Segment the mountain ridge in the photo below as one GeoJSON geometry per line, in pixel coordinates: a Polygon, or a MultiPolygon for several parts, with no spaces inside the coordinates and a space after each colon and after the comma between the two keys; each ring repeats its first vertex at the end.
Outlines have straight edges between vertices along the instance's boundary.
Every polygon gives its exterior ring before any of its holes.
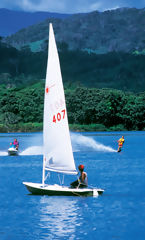
{"type": "Polygon", "coordinates": [[[44,11],[34,12],[16,11],[7,9],[5,8],[1,8],[0,11],[0,35],[4,37],[15,33],[21,29],[40,22],[50,17],[53,18],[60,18],[60,19],[69,17],[72,14],[65,14],[49,12],[42,12],[44,11]]]}
{"type": "Polygon", "coordinates": [[[132,91],[137,92],[144,91],[145,87],[145,39],[144,34],[145,18],[144,9],[134,9],[124,8],[110,11],[106,11],[102,13],[96,11],[89,13],[72,15],[65,19],[50,18],[40,23],[21,30],[15,34],[0,41],[0,54],[1,58],[0,73],[0,84],[4,83],[8,86],[28,85],[41,79],[45,78],[45,74],[48,49],[47,51],[48,40],[49,22],[53,23],[54,30],[60,57],[61,67],[65,84],[72,86],[80,86],[100,88],[114,88],[126,91],[132,91]]]}
{"type": "Polygon", "coordinates": [[[119,8],[114,10],[108,10],[104,12],[100,12],[96,11],[88,13],[82,14],[73,14],[67,18],[61,19],[53,18],[49,18],[42,22],[38,24],[33,25],[25,29],[22,29],[18,32],[4,39],[6,42],[13,45],[15,47],[21,47],[32,42],[48,39],[49,22],[53,23],[56,39],[59,42],[65,42],[70,50],[75,50],[77,49],[98,51],[104,53],[115,51],[131,52],[137,50],[141,51],[141,50],[145,49],[145,39],[144,35],[145,17],[145,13],[144,9],[128,8],[119,8]]]}

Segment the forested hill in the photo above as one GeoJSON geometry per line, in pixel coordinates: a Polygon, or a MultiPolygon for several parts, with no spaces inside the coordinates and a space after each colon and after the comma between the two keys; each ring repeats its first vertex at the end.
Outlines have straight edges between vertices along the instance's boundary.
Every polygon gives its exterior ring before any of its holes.
{"type": "Polygon", "coordinates": [[[33,24],[35,24],[45,20],[46,19],[51,17],[52,18],[56,18],[61,19],[70,16],[69,14],[63,14],[47,12],[31,12],[17,11],[5,9],[3,8],[4,9],[0,9],[0,36],[7,36],[15,33],[19,30],[23,28],[25,28],[33,24]]]}
{"type": "Polygon", "coordinates": [[[139,92],[145,91],[145,38],[144,34],[145,18],[145,9],[139,9],[121,8],[116,10],[106,11],[101,13],[97,11],[83,14],[75,14],[66,18],[61,19],[51,18],[22,30],[11,36],[1,40],[0,45],[0,84],[4,84],[9,87],[27,86],[40,80],[45,78],[46,71],[49,22],[51,21],[53,24],[58,47],[64,84],[72,88],[79,86],[95,88],[112,88],[126,91],[139,92]]]}
{"type": "Polygon", "coordinates": [[[69,123],[73,124],[71,129],[84,130],[141,130],[145,130],[145,43],[144,29],[145,23],[145,13],[144,9],[129,9],[125,8],[108,11],[102,13],[94,12],[83,14],[75,14],[65,19],[51,18],[22,30],[15,34],[4,39],[0,37],[0,131],[21,131],[42,130],[43,107],[44,95],[44,81],[46,74],[46,69],[48,49],[47,50],[48,38],[49,22],[53,23],[58,48],[67,104],[69,123]]]}
{"type": "MultiPolygon", "coordinates": [[[[69,51],[66,45],[62,44],[58,44],[59,53],[62,73],[63,77],[64,84],[70,88],[74,88],[78,86],[101,88],[111,88],[123,90],[127,91],[140,92],[145,91],[145,55],[140,55],[125,53],[117,52],[119,53],[114,52],[105,54],[97,55],[93,53],[89,54],[78,50],[76,51],[69,51]]],[[[8,87],[27,86],[30,84],[40,81],[40,79],[45,79],[46,72],[47,54],[47,50],[35,53],[31,52],[29,48],[26,48],[20,51],[16,49],[1,43],[0,46],[0,57],[1,61],[0,68],[0,84],[4,84],[8,87]]]]}
{"type": "Polygon", "coordinates": [[[115,51],[132,52],[136,50],[139,51],[143,51],[145,48],[145,37],[144,33],[145,19],[145,9],[125,8],[120,8],[115,10],[110,10],[103,12],[94,11],[94,12],[83,14],[74,14],[68,18],[62,19],[50,18],[38,24],[36,24],[25,29],[21,30],[15,34],[6,38],[7,43],[11,44],[16,47],[20,48],[24,45],[34,42],[38,42],[43,48],[43,41],[48,38],[49,22],[53,23],[56,36],[56,40],[59,42],[64,42],[68,44],[69,49],[78,49],[90,51],[91,50],[97,53],[105,53],[115,51]]]}
{"type": "MultiPolygon", "coordinates": [[[[145,130],[145,93],[137,94],[125,93],[121,91],[105,89],[96,89],[80,88],[80,87],[73,90],[67,89],[65,91],[66,101],[68,116],[69,123],[71,124],[71,129],[78,130],[102,131],[111,130],[111,131],[118,130],[116,131],[125,130],[145,130]]],[[[0,86],[0,132],[19,131],[35,131],[42,130],[43,126],[43,113],[44,91],[44,82],[40,82],[40,83],[23,88],[15,88],[7,89],[3,86],[0,86]]]]}

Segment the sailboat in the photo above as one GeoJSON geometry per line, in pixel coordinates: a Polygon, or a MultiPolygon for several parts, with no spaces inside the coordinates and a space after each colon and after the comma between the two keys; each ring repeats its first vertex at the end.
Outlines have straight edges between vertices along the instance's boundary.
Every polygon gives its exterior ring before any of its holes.
{"type": "Polygon", "coordinates": [[[70,187],[57,184],[51,185],[45,183],[46,179],[46,171],[51,172],[55,172],[65,174],[69,174],[76,175],[77,173],[74,160],[71,142],[69,130],[67,114],[66,107],[63,84],[58,53],[54,35],[53,27],[50,22],[49,29],[49,38],[48,57],[46,77],[45,90],[44,105],[43,128],[43,162],[42,183],[22,182],[32,194],[41,195],[51,195],[80,196],[91,196],[95,195],[102,194],[104,190],[103,189],[81,188],[70,188],[70,187]]]}

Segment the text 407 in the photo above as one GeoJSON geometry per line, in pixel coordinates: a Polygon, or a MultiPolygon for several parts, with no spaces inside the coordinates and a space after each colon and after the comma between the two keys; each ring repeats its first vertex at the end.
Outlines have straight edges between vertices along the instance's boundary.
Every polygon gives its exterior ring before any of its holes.
{"type": "Polygon", "coordinates": [[[65,118],[65,109],[60,112],[54,115],[53,116],[53,122],[56,123],[58,121],[60,121],[65,118]]]}

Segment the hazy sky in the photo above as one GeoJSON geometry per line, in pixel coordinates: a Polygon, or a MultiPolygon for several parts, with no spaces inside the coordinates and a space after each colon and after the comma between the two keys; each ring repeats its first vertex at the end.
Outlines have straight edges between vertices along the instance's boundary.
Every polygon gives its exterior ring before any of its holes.
{"type": "Polygon", "coordinates": [[[110,9],[113,9],[121,7],[129,7],[144,8],[145,6],[145,0],[0,0],[0,8],[6,8],[15,10],[34,11],[46,11],[62,13],[69,13],[88,12],[96,10],[101,11],[102,11],[110,9]]]}

